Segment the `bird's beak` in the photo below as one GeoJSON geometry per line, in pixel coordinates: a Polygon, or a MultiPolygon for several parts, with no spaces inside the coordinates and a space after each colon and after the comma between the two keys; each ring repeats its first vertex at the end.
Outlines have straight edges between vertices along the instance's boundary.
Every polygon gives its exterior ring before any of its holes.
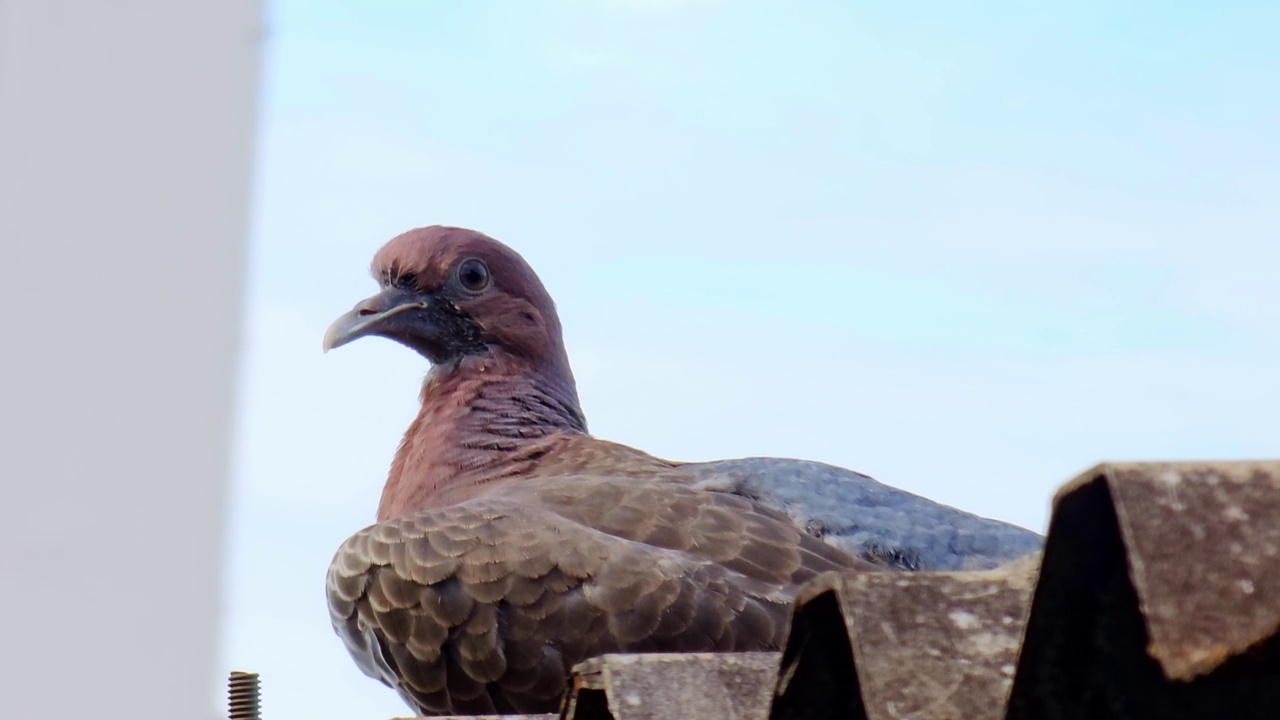
{"type": "Polygon", "coordinates": [[[336,319],[326,331],[323,342],[324,353],[365,336],[388,330],[391,318],[409,310],[425,308],[429,303],[429,298],[404,289],[391,287],[358,303],[352,310],[336,319]]]}

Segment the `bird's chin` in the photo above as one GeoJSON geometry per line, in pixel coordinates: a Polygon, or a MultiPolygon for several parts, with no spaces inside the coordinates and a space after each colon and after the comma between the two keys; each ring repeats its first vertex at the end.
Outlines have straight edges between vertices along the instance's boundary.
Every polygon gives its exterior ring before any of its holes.
{"type": "Polygon", "coordinates": [[[433,364],[440,364],[452,360],[454,355],[442,344],[431,339],[408,333],[387,332],[380,335],[412,350],[433,364]]]}

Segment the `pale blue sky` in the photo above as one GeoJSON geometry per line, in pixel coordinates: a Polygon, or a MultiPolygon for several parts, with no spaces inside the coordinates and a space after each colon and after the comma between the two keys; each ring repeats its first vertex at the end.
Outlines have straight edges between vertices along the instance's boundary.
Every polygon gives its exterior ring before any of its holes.
{"type": "Polygon", "coordinates": [[[1053,489],[1101,459],[1280,456],[1280,289],[1280,56],[1274,51],[1280,8],[1271,2],[1081,2],[1068,9],[1019,3],[587,2],[411,3],[275,2],[269,12],[228,574],[225,665],[262,672],[270,716],[364,720],[407,714],[393,693],[359,673],[328,626],[322,578],[336,545],[372,520],[388,462],[414,410],[424,363],[393,343],[368,340],[322,356],[319,342],[327,322],[374,289],[365,267],[379,244],[409,227],[438,223],[472,226],[512,245],[532,263],[558,301],[591,430],[666,457],[690,460],[765,454],[829,461],[974,512],[1044,530],[1053,489]]]}

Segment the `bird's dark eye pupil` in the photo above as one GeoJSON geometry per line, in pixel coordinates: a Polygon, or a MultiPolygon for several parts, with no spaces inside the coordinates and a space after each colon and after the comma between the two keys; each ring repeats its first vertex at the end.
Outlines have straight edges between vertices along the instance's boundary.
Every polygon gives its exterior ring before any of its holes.
{"type": "Polygon", "coordinates": [[[484,289],[489,284],[489,271],[483,262],[477,259],[468,259],[459,267],[459,279],[463,286],[469,290],[476,291],[484,289]]]}

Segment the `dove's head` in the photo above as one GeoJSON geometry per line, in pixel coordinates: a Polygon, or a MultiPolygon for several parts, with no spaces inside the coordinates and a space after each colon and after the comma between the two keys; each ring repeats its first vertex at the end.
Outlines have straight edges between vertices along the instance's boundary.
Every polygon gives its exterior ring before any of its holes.
{"type": "Polygon", "coordinates": [[[560,325],[552,299],[531,267],[514,250],[479,232],[455,227],[433,226],[408,231],[390,240],[375,254],[371,270],[382,289],[336,320],[324,336],[325,351],[367,336],[381,336],[403,344],[437,364],[483,355],[512,357],[534,366],[567,366],[560,325]]]}
{"type": "Polygon", "coordinates": [[[365,336],[382,336],[413,349],[434,364],[423,380],[420,410],[396,453],[378,510],[379,521],[461,500],[491,482],[511,476],[513,466],[525,473],[532,459],[527,446],[551,435],[586,434],[586,426],[562,340],[561,328],[552,299],[532,269],[514,250],[476,231],[451,227],[433,226],[411,230],[390,240],[375,254],[371,271],[381,289],[333,322],[324,336],[325,351],[365,336]]]}

